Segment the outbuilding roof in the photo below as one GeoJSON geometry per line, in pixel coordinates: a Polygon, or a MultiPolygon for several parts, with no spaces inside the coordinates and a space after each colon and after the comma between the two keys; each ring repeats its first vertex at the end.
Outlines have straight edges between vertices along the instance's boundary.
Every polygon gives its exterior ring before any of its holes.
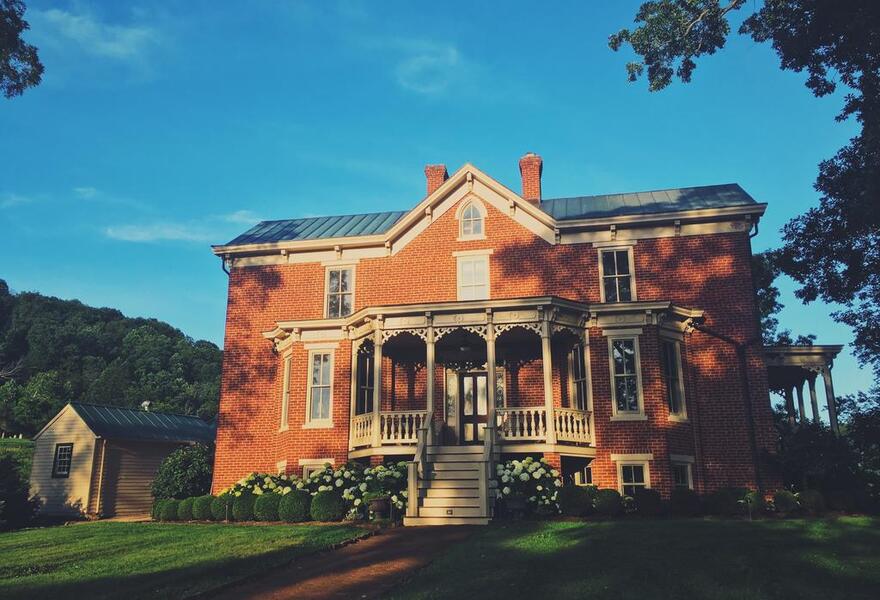
{"type": "Polygon", "coordinates": [[[122,407],[73,402],[69,404],[95,434],[110,439],[149,441],[182,442],[213,442],[216,432],[215,425],[194,416],[131,409],[122,407]]]}
{"type": "MultiPolygon", "coordinates": [[[[540,209],[559,221],[565,221],[635,215],[645,215],[705,209],[713,209],[753,205],[757,202],[736,183],[627,193],[545,199],[541,200],[540,209]]],[[[409,212],[407,211],[384,212],[337,216],[315,217],[261,222],[229,242],[228,246],[363,236],[385,233],[409,212]]]]}

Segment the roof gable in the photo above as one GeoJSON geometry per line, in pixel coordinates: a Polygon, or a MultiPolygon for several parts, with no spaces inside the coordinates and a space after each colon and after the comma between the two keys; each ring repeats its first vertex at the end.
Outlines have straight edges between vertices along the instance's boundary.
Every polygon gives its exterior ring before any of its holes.
{"type": "Polygon", "coordinates": [[[204,421],[198,417],[168,413],[146,411],[114,406],[79,403],[70,403],[64,410],[71,408],[96,435],[111,439],[171,442],[213,442],[215,435],[215,426],[204,421]]]}

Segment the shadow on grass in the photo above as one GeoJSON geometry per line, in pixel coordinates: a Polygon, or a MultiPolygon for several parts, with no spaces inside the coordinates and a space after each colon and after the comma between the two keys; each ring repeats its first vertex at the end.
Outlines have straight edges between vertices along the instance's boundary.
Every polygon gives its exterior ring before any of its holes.
{"type": "Polygon", "coordinates": [[[443,557],[390,596],[397,599],[465,597],[476,592],[483,598],[711,598],[726,599],[803,598],[876,598],[880,583],[880,520],[867,518],[845,518],[822,520],[754,521],[682,520],[524,523],[493,526],[443,557]]]}

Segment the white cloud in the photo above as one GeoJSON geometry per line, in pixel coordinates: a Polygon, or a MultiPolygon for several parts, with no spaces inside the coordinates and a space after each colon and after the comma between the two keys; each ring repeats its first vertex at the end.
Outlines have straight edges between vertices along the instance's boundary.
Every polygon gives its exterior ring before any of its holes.
{"type": "Polygon", "coordinates": [[[263,220],[250,210],[239,210],[222,216],[222,220],[231,223],[247,225],[253,225],[263,220]]]}
{"type": "Polygon", "coordinates": [[[399,62],[394,70],[397,83],[403,88],[417,93],[429,95],[444,92],[456,76],[456,70],[462,67],[461,54],[455,46],[448,44],[419,43],[412,46],[409,50],[410,55],[399,62]]]}
{"type": "Polygon", "coordinates": [[[145,25],[133,25],[129,26],[105,23],[88,14],[77,14],[59,9],[50,9],[45,11],[35,10],[28,11],[28,18],[35,34],[56,45],[60,42],[65,42],[76,46],[84,52],[97,56],[122,61],[140,60],[154,46],[160,42],[160,37],[156,29],[145,25]]]}
{"type": "Polygon", "coordinates": [[[96,188],[88,186],[82,187],[77,187],[73,189],[73,190],[77,197],[84,199],[89,199],[93,198],[98,194],[98,190],[96,188]]]}
{"type": "Polygon", "coordinates": [[[155,223],[143,225],[123,225],[107,227],[104,231],[105,235],[112,239],[131,242],[182,241],[193,242],[207,242],[213,239],[213,235],[195,226],[171,223],[155,223]]]}
{"type": "Polygon", "coordinates": [[[33,202],[32,198],[12,193],[0,194],[0,209],[4,209],[33,202]]]}

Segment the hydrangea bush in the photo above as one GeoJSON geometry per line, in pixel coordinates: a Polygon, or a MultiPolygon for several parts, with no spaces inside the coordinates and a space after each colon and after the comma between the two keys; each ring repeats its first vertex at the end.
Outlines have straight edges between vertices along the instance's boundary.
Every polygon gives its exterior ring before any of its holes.
{"type": "Polygon", "coordinates": [[[527,457],[522,460],[511,460],[497,464],[496,469],[499,496],[501,499],[522,498],[534,510],[558,512],[557,498],[558,490],[563,486],[559,471],[553,468],[545,458],[536,460],[532,457],[527,457]]]}

